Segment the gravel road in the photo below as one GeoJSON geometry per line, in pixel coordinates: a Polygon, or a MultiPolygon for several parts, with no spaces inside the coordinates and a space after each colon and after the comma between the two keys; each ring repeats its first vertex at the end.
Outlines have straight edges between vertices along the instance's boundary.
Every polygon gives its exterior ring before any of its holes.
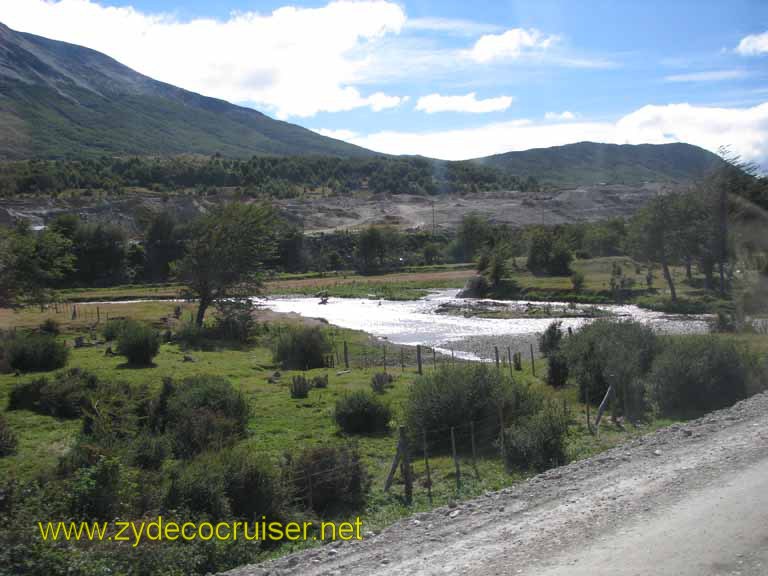
{"type": "Polygon", "coordinates": [[[624,576],[754,576],[768,574],[768,392],[687,424],[668,427],[592,458],[541,474],[527,482],[456,506],[415,515],[359,542],[334,543],[264,564],[238,568],[227,573],[231,576],[288,575],[449,575],[624,576]]]}

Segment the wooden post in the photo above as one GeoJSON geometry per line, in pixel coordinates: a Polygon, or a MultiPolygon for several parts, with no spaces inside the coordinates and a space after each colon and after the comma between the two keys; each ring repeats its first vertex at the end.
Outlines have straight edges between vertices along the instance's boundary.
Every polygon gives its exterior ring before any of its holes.
{"type": "Polygon", "coordinates": [[[100,323],[100,310],[98,306],[96,307],[97,323],[100,323]]]}
{"type": "Polygon", "coordinates": [[[494,346],[495,357],[495,361],[497,370],[500,370],[500,362],[499,351],[498,346],[494,346]]]}
{"type": "Polygon", "coordinates": [[[416,351],[417,353],[417,372],[420,376],[422,373],[422,360],[421,345],[417,345],[416,351]]]}
{"type": "Polygon", "coordinates": [[[400,351],[400,355],[401,371],[405,371],[405,353],[403,348],[401,346],[400,351]]]}
{"type": "Polygon", "coordinates": [[[385,374],[387,371],[387,359],[386,344],[384,344],[383,347],[383,370],[385,374]]]}
{"type": "Polygon", "coordinates": [[[472,455],[472,466],[474,470],[476,478],[479,482],[480,476],[476,461],[476,449],[475,436],[474,421],[471,421],[470,424],[471,445],[472,455]]]}
{"type": "Polygon", "coordinates": [[[505,450],[504,429],[503,406],[503,404],[499,404],[498,409],[499,416],[500,434],[500,446],[501,456],[503,460],[505,457],[505,450]]]}
{"type": "Polygon", "coordinates": [[[532,375],[536,377],[535,368],[535,362],[533,349],[533,345],[531,343],[530,345],[530,351],[532,370],[532,375]]]}
{"type": "Polygon", "coordinates": [[[406,504],[410,505],[412,503],[413,487],[413,483],[411,465],[407,439],[406,439],[404,426],[400,426],[399,430],[400,434],[401,454],[401,472],[404,481],[405,497],[406,504]]]}
{"type": "Polygon", "coordinates": [[[451,363],[452,365],[455,364],[455,357],[453,348],[451,346],[451,363]]]}
{"type": "Polygon", "coordinates": [[[457,454],[456,448],[454,427],[450,428],[451,441],[452,453],[455,465],[456,479],[457,491],[461,491],[461,473],[459,460],[457,454]]]}
{"type": "Polygon", "coordinates": [[[425,468],[427,479],[427,486],[428,498],[431,506],[432,502],[432,490],[431,473],[429,461],[428,452],[427,437],[426,430],[423,430],[423,453],[425,464],[425,468]]]}
{"type": "Polygon", "coordinates": [[[514,379],[513,368],[513,359],[511,349],[508,345],[507,350],[509,367],[510,377],[514,379]]]}
{"type": "Polygon", "coordinates": [[[389,473],[387,478],[385,482],[384,492],[388,492],[391,486],[398,465],[401,459],[402,453],[402,437],[398,441],[395,455],[393,459],[389,473]]]}
{"type": "Polygon", "coordinates": [[[349,370],[349,353],[347,341],[343,341],[343,351],[345,367],[346,370],[349,370]]]}
{"type": "Polygon", "coordinates": [[[608,388],[604,397],[598,409],[598,413],[596,418],[595,427],[596,433],[599,437],[599,425],[604,411],[607,405],[609,398],[613,391],[613,383],[608,388]]]}
{"type": "Polygon", "coordinates": [[[433,367],[436,368],[437,366],[436,351],[433,347],[432,349],[433,361],[433,367]]]}

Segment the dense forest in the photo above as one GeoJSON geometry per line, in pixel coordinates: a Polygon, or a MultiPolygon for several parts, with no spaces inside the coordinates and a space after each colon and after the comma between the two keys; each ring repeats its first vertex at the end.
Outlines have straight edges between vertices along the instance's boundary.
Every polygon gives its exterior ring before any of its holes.
{"type": "Polygon", "coordinates": [[[344,194],[360,190],[368,190],[374,193],[413,194],[471,193],[486,190],[512,189],[517,190],[538,190],[538,182],[532,178],[522,178],[497,169],[468,162],[447,162],[418,158],[399,158],[377,157],[358,159],[345,159],[333,157],[280,157],[260,156],[245,160],[228,159],[217,155],[209,157],[141,158],[137,157],[68,161],[29,161],[0,163],[0,198],[21,194],[57,194],[67,190],[101,190],[119,192],[127,188],[142,188],[160,191],[170,191],[200,187],[239,187],[247,195],[269,197],[294,197],[309,189],[320,189],[333,194],[344,194]]]}

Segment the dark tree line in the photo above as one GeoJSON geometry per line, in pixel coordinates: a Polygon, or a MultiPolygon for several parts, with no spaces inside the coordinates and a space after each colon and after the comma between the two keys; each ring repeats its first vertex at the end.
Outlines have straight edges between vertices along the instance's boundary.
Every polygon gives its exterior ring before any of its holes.
{"type": "Polygon", "coordinates": [[[215,156],[210,158],[188,157],[166,158],[107,158],[72,161],[36,161],[8,162],[0,164],[0,197],[21,194],[56,194],[66,190],[98,190],[117,192],[133,187],[169,191],[194,188],[223,187],[239,187],[247,194],[268,197],[294,197],[309,189],[322,189],[333,194],[345,194],[359,190],[369,190],[375,193],[408,194],[474,193],[486,190],[512,189],[521,190],[538,190],[536,179],[518,177],[496,169],[468,162],[448,162],[414,158],[393,158],[345,159],[333,157],[255,157],[249,160],[236,160],[215,156]]]}

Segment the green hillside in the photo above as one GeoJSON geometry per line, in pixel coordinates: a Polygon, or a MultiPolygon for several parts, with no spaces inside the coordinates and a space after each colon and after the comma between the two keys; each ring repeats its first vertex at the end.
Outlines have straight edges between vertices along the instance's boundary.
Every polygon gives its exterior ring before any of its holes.
{"type": "Polygon", "coordinates": [[[604,183],[611,184],[636,184],[644,182],[685,182],[701,178],[720,163],[719,157],[699,147],[682,143],[655,145],[648,144],[634,145],[622,145],[582,142],[563,146],[506,153],[477,159],[476,162],[522,176],[535,177],[540,183],[558,186],[591,185],[604,183]]]}

